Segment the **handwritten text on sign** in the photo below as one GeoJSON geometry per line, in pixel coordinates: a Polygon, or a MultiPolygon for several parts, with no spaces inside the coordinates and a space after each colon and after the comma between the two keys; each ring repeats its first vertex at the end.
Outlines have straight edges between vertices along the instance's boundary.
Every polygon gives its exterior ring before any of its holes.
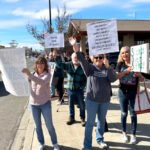
{"type": "Polygon", "coordinates": [[[44,37],[45,41],[45,48],[57,48],[64,47],[64,34],[62,33],[51,33],[53,34],[46,33],[44,37]]]}
{"type": "Polygon", "coordinates": [[[89,52],[91,56],[99,54],[103,54],[113,52],[117,52],[119,51],[118,42],[117,25],[116,20],[105,20],[103,21],[91,23],[88,23],[87,26],[88,41],[89,45],[89,52]]]}
{"type": "Polygon", "coordinates": [[[141,44],[143,45],[132,46],[130,50],[130,56],[131,64],[133,68],[133,71],[138,72],[150,73],[149,72],[149,44],[141,44]]]}

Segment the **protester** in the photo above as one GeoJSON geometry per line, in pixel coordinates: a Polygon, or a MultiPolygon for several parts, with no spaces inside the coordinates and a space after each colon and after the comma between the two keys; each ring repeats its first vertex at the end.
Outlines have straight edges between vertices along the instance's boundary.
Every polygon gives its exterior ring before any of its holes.
{"type": "Polygon", "coordinates": [[[126,123],[128,112],[128,105],[130,109],[131,123],[131,135],[130,142],[131,144],[135,144],[136,142],[136,138],[137,120],[137,116],[134,110],[134,107],[137,90],[139,77],[140,78],[142,78],[141,74],[139,73],[132,72],[132,68],[130,64],[130,50],[128,46],[125,46],[121,48],[118,58],[117,69],[116,69],[119,73],[123,72],[124,74],[120,80],[120,84],[118,94],[120,103],[121,115],[122,132],[123,136],[123,142],[126,143],[128,142],[128,137],[126,131],[126,123]]]}
{"type": "Polygon", "coordinates": [[[85,126],[85,112],[84,95],[84,90],[86,83],[86,77],[78,61],[77,57],[75,53],[73,53],[71,57],[72,59],[72,61],[70,62],[61,62],[56,58],[57,65],[66,71],[67,75],[67,88],[68,88],[67,92],[69,100],[69,120],[67,121],[67,125],[73,125],[71,124],[75,123],[75,116],[74,105],[76,100],[79,105],[80,113],[81,122],[82,126],[85,126]]]}
{"type": "Polygon", "coordinates": [[[73,48],[77,55],[78,60],[79,60],[84,71],[87,77],[86,99],[87,121],[85,128],[84,143],[84,150],[91,150],[92,146],[92,133],[93,127],[95,123],[96,113],[97,115],[97,123],[96,136],[96,140],[100,147],[102,148],[106,148],[108,147],[104,140],[103,133],[104,135],[105,124],[106,112],[107,114],[108,106],[110,101],[111,91],[111,82],[113,82],[117,79],[117,75],[113,69],[109,67],[109,65],[108,60],[104,57],[105,55],[104,54],[100,54],[92,57],[93,64],[89,63],[81,54],[77,45],[72,42],[75,39],[71,38],[70,39],[70,40],[73,46],[73,48]]]}
{"type": "MultiPolygon", "coordinates": [[[[64,103],[63,95],[64,93],[64,89],[63,85],[64,81],[64,73],[63,69],[58,66],[56,66],[54,73],[54,78],[53,76],[54,80],[53,79],[54,83],[54,84],[57,91],[59,97],[58,102],[59,104],[64,103]]],[[[58,50],[59,49],[53,49],[53,54],[54,62],[57,63],[55,61],[57,56],[57,59],[59,59],[59,61],[62,61],[61,55],[60,54],[58,50]]]]}
{"type": "Polygon", "coordinates": [[[48,71],[48,67],[47,60],[43,57],[38,57],[35,63],[34,73],[32,75],[30,72],[27,68],[25,68],[21,71],[29,78],[30,82],[31,90],[30,98],[30,102],[33,118],[35,123],[37,136],[39,144],[39,150],[43,150],[44,148],[44,137],[42,129],[41,115],[43,115],[46,125],[47,128],[51,138],[54,150],[60,150],[59,146],[58,146],[56,134],[55,129],[53,125],[52,118],[52,111],[50,97],[49,86],[50,78],[50,74],[48,71]]]}
{"type": "MultiPolygon", "coordinates": [[[[55,97],[55,89],[54,80],[52,80],[52,82],[50,86],[50,88],[51,98],[55,97]]],[[[53,53],[52,51],[49,52],[48,61],[50,62],[54,62],[53,53]]]]}

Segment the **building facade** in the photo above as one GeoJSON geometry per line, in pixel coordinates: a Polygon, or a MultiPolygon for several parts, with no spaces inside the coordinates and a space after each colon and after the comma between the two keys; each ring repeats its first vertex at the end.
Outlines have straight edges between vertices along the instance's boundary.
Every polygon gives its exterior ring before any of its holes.
{"type": "MultiPolygon", "coordinates": [[[[146,43],[150,43],[150,20],[117,20],[118,39],[119,41],[119,48],[126,45],[129,46],[137,45],[146,43]]],[[[71,19],[70,21],[69,28],[68,30],[70,35],[72,35],[76,37],[78,41],[80,41],[81,46],[81,50],[84,51],[87,49],[87,43],[86,45],[87,39],[87,37],[86,24],[89,23],[103,20],[101,19],[71,19]]]]}

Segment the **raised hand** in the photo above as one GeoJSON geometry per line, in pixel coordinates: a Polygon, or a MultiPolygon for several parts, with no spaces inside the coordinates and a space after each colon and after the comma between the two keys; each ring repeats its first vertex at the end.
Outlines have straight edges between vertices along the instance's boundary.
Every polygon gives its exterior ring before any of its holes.
{"type": "Polygon", "coordinates": [[[103,63],[105,64],[106,68],[109,68],[110,67],[109,62],[109,61],[106,56],[105,54],[103,63]]]}
{"type": "Polygon", "coordinates": [[[22,72],[28,76],[31,74],[29,70],[30,69],[24,68],[23,67],[22,72]]]}
{"type": "Polygon", "coordinates": [[[78,52],[79,51],[79,47],[76,42],[76,38],[70,37],[69,40],[70,43],[73,47],[74,52],[78,52]]]}
{"type": "Polygon", "coordinates": [[[76,38],[71,37],[70,36],[69,41],[72,46],[76,44],[76,38]]]}

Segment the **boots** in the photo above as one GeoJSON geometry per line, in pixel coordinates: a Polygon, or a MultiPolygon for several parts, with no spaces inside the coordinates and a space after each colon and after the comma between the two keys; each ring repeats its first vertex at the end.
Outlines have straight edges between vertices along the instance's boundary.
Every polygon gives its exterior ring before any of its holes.
{"type": "Polygon", "coordinates": [[[74,117],[69,117],[69,120],[67,121],[67,125],[73,125],[71,124],[75,123],[74,117]]]}

